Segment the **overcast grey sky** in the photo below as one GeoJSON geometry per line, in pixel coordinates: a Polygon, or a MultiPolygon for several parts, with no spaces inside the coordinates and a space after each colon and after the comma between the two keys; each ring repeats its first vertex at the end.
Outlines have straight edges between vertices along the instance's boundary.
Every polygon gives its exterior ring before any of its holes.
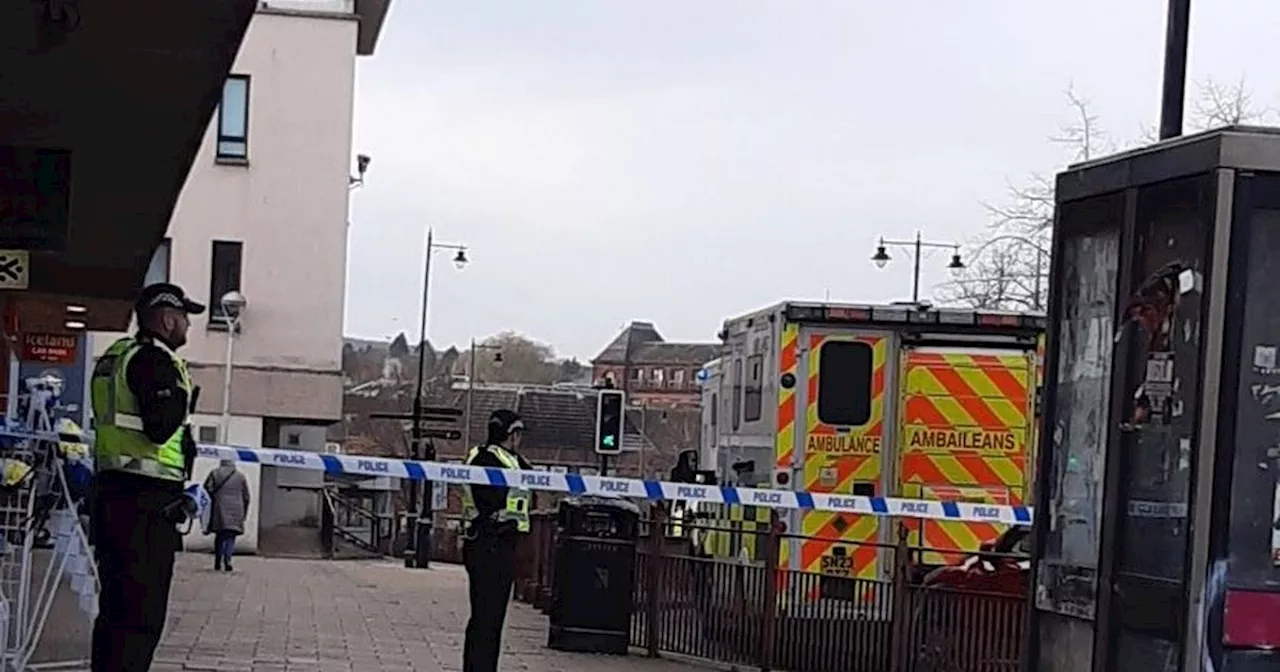
{"type": "MultiPolygon", "coordinates": [[[[988,223],[980,202],[1001,199],[1006,185],[1034,171],[1051,172],[1069,157],[1045,139],[1072,118],[1062,94],[1068,85],[1088,99],[1112,135],[1129,138],[1157,119],[1166,0],[921,0],[899,4],[864,0],[395,0],[376,55],[359,62],[354,149],[373,156],[367,186],[353,195],[346,332],[370,338],[417,332],[425,227],[435,227],[437,241],[468,244],[473,263],[458,273],[445,252],[435,254],[427,336],[439,347],[512,328],[550,344],[562,355],[590,358],[630,319],[652,320],[668,339],[711,340],[724,318],[788,298],[884,301],[910,297],[910,263],[902,254],[883,271],[868,262],[878,236],[910,237],[918,227],[933,241],[969,241],[988,223]]],[[[1280,107],[1275,71],[1280,4],[1272,0],[1194,1],[1190,78],[1247,79],[1259,104],[1280,107]]],[[[941,253],[926,261],[925,285],[947,280],[941,253]]]]}

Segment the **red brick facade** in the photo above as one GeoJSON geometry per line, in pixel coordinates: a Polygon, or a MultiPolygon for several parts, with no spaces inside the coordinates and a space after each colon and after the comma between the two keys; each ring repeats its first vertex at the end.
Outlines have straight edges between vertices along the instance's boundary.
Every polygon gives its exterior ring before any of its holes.
{"type": "Polygon", "coordinates": [[[650,322],[633,322],[608,344],[593,361],[593,377],[598,384],[609,380],[615,388],[627,390],[631,405],[686,408],[697,408],[701,391],[696,377],[698,371],[718,354],[719,346],[713,343],[676,343],[664,341],[650,322]]]}

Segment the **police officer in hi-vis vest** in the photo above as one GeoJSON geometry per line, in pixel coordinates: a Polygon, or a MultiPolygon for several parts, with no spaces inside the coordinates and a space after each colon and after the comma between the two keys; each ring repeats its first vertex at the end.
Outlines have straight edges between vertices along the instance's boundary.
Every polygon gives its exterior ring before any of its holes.
{"type": "Polygon", "coordinates": [[[186,298],[182,289],[168,283],[145,286],[135,305],[139,332],[115,341],[97,361],[91,381],[96,476],[93,511],[95,550],[101,584],[99,612],[93,627],[91,670],[95,672],[142,672],[149,669],[165,623],[175,555],[182,545],[178,524],[186,519],[183,488],[197,452],[186,421],[200,391],[191,382],[185,361],[175,351],[186,343],[190,315],[203,313],[205,307],[186,298]]]}
{"type": "MultiPolygon", "coordinates": [[[[462,672],[496,672],[505,617],[513,586],[516,544],[521,536],[529,531],[529,513],[531,494],[528,490],[510,487],[463,485],[462,490],[466,535],[463,547],[464,564],[469,578],[470,617],[466,628],[462,672]]],[[[488,435],[485,445],[471,448],[466,463],[473,466],[529,470],[531,466],[517,453],[525,427],[519,416],[510,410],[493,411],[488,422],[488,435]]]]}

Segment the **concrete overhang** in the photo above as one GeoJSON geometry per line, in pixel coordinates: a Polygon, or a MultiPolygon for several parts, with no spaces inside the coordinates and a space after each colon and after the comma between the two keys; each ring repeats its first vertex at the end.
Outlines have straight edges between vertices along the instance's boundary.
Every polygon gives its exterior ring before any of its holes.
{"type": "Polygon", "coordinates": [[[122,330],[128,326],[129,308],[157,244],[163,239],[179,195],[255,9],[256,0],[27,0],[0,3],[0,250],[30,249],[28,289],[0,291],[6,306],[29,305],[32,318],[42,314],[56,322],[66,304],[87,306],[89,329],[122,330]]]}
{"type": "Polygon", "coordinates": [[[360,56],[368,56],[374,53],[392,0],[260,0],[259,10],[268,13],[288,14],[326,18],[342,18],[348,20],[354,19],[358,22],[356,52],[360,56]]]}
{"type": "Polygon", "coordinates": [[[359,24],[357,40],[357,54],[361,56],[368,56],[374,53],[379,38],[387,15],[391,0],[354,0],[355,12],[359,20],[359,24]]]}

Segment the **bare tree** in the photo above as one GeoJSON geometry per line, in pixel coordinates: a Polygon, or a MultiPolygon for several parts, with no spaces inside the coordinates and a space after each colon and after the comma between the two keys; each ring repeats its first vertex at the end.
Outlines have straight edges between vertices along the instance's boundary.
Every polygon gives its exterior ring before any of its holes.
{"type": "Polygon", "coordinates": [[[1092,112],[1092,102],[1077,94],[1073,84],[1069,84],[1064,94],[1074,117],[1073,121],[1060,127],[1059,132],[1050,137],[1051,142],[1064,146],[1071,155],[1073,161],[1088,161],[1099,153],[1108,150],[1109,138],[1099,124],[1098,116],[1092,112]]]}
{"type": "MultiPolygon", "coordinates": [[[[477,381],[540,384],[551,384],[578,376],[581,372],[581,365],[575,361],[557,359],[553,347],[513,331],[504,331],[483,340],[477,350],[475,361],[477,381]]],[[[471,352],[467,350],[462,352],[455,367],[459,373],[470,375],[471,352]]]]}
{"type": "MultiPolygon", "coordinates": [[[[1004,202],[983,204],[990,217],[986,234],[966,251],[967,265],[960,278],[939,288],[939,299],[946,303],[989,309],[1025,310],[1042,308],[1045,303],[1048,267],[1047,261],[1054,213],[1054,185],[1052,177],[1033,173],[1023,184],[1010,184],[1004,202]]],[[[1064,146],[1069,161],[1088,161],[1100,152],[1112,149],[1112,143],[1101,127],[1089,101],[1069,86],[1064,93],[1073,118],[1049,138],[1051,142],[1064,146]]]]}
{"type": "MultiPolygon", "coordinates": [[[[1001,203],[983,203],[990,217],[987,232],[966,251],[967,266],[960,278],[939,288],[938,295],[943,302],[990,309],[1041,309],[1046,304],[1048,261],[1054,213],[1054,178],[1033,173],[1024,183],[1009,185],[1006,197],[1001,203]]],[[[1274,115],[1272,110],[1256,104],[1244,78],[1232,84],[1224,84],[1209,78],[1198,83],[1196,96],[1191,106],[1189,127],[1202,130],[1229,125],[1259,123],[1274,115]]],[[[1048,139],[1063,147],[1068,162],[1083,162],[1121,148],[1103,129],[1090,101],[1069,85],[1064,93],[1072,119],[1048,139]]],[[[1140,146],[1157,140],[1155,126],[1143,128],[1137,139],[1127,145],[1140,146]]]]}
{"type": "Polygon", "coordinates": [[[1264,122],[1273,113],[1269,108],[1255,104],[1252,94],[1246,83],[1245,78],[1241,77],[1239,81],[1233,84],[1224,84],[1208,77],[1198,84],[1198,93],[1193,105],[1193,127],[1202,130],[1224,126],[1264,122]]]}
{"type": "Polygon", "coordinates": [[[1045,276],[1048,270],[1047,255],[1039,251],[1037,241],[1029,238],[1020,245],[1012,237],[991,244],[972,257],[965,270],[965,277],[942,287],[945,302],[983,309],[1016,310],[1038,310],[1043,308],[1045,276]],[[1040,269],[1027,263],[1027,256],[1039,257],[1041,261],[1040,269]]]}
{"type": "MultiPolygon", "coordinates": [[[[1196,84],[1196,95],[1191,104],[1188,126],[1196,132],[1232,125],[1242,125],[1264,123],[1274,116],[1274,109],[1256,104],[1245,78],[1241,77],[1235,84],[1225,84],[1212,78],[1206,78],[1196,84]]],[[[1141,127],[1138,135],[1131,144],[1137,146],[1159,142],[1156,124],[1146,124],[1141,127]]]]}

